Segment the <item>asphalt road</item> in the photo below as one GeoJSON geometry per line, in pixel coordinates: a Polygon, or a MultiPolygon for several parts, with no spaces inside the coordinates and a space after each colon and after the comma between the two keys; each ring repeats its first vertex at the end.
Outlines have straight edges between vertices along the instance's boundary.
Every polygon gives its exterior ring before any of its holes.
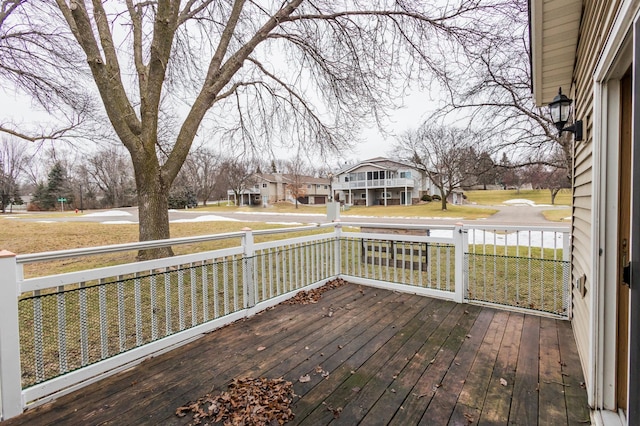
{"type": "MultiPolygon", "coordinates": [[[[500,211],[487,219],[467,220],[460,218],[393,217],[374,217],[341,215],[341,222],[385,223],[441,225],[451,225],[459,222],[494,225],[524,225],[568,227],[570,222],[551,222],[546,220],[540,212],[554,208],[547,206],[490,206],[500,211]]],[[[277,213],[267,212],[260,208],[256,208],[255,212],[217,212],[197,210],[171,210],[169,214],[171,221],[201,221],[209,219],[227,219],[248,222],[264,222],[284,224],[303,224],[328,222],[326,215],[303,213],[277,213]]],[[[36,214],[22,220],[106,222],[137,223],[138,219],[138,213],[137,208],[124,208],[115,210],[101,211],[87,211],[83,214],[71,217],[39,219],[36,214]]],[[[480,208],[488,206],[477,206],[480,208]]]]}

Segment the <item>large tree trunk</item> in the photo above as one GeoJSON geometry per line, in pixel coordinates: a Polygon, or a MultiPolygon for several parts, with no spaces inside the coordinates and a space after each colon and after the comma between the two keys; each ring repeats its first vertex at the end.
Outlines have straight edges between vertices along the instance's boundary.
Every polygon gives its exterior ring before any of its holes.
{"type": "Polygon", "coordinates": [[[441,203],[442,210],[447,210],[447,196],[443,195],[442,194],[441,203]]]}
{"type": "MultiPolygon", "coordinates": [[[[170,183],[165,183],[159,170],[149,170],[148,173],[140,172],[136,173],[139,216],[139,241],[147,241],[165,239],[170,238],[169,220],[168,211],[168,198],[170,183]]],[[[156,249],[140,250],[138,254],[138,260],[146,260],[171,256],[174,254],[170,246],[156,249]]]]}

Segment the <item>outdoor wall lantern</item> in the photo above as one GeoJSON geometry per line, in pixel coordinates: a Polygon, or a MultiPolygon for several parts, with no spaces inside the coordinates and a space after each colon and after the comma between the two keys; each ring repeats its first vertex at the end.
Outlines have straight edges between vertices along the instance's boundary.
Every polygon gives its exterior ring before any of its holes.
{"type": "Polygon", "coordinates": [[[555,96],[552,102],[548,105],[552,119],[560,134],[565,131],[568,131],[574,133],[575,141],[583,141],[582,120],[578,120],[568,127],[564,127],[568,120],[571,112],[572,100],[562,93],[561,88],[559,88],[558,95],[555,96]]]}

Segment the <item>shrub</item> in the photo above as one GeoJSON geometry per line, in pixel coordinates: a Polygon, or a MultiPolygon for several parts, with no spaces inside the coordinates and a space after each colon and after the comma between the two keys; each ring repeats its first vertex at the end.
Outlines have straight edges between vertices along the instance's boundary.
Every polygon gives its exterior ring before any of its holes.
{"type": "Polygon", "coordinates": [[[421,200],[427,202],[428,202],[432,201],[432,197],[430,195],[426,194],[424,194],[423,196],[422,194],[421,200]]]}
{"type": "Polygon", "coordinates": [[[442,199],[440,195],[436,194],[435,193],[432,197],[432,200],[436,201],[440,201],[442,199]]]}

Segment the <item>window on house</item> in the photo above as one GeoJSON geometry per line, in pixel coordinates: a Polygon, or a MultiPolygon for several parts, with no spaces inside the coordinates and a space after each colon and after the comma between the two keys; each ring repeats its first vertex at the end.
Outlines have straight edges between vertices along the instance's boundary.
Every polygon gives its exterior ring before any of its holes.
{"type": "Polygon", "coordinates": [[[324,185],[324,189],[328,189],[328,185],[324,185]]]}
{"type": "Polygon", "coordinates": [[[406,171],[404,172],[400,172],[400,178],[411,178],[411,173],[410,171],[406,171]]]}
{"type": "Polygon", "coordinates": [[[362,199],[366,199],[366,193],[362,193],[361,196],[362,199]]]}
{"type": "Polygon", "coordinates": [[[262,186],[263,188],[267,188],[268,184],[267,183],[263,183],[262,186]]]}
{"type": "Polygon", "coordinates": [[[392,198],[392,193],[390,192],[384,192],[382,193],[380,198],[383,199],[388,199],[392,198]]]}

